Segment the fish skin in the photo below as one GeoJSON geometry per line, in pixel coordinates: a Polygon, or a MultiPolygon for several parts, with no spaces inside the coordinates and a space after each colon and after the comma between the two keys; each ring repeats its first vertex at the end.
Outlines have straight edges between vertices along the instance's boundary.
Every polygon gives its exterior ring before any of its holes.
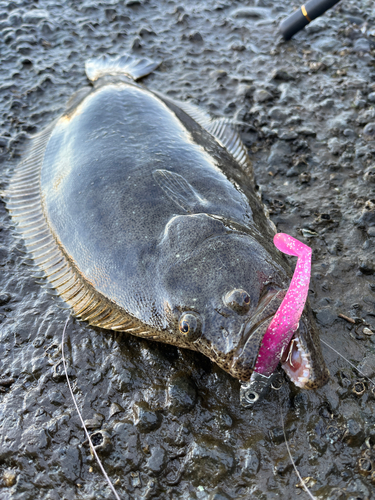
{"type": "MultiPolygon", "coordinates": [[[[292,274],[286,260],[272,245],[274,231],[255,192],[249,176],[216,138],[171,100],[151,91],[128,78],[117,76],[104,76],[97,81],[91,90],[86,87],[71,99],[64,114],[57,120],[46,142],[42,161],[34,175],[40,175],[41,208],[50,233],[80,282],[103,304],[110,304],[123,321],[133,322],[125,331],[203,353],[229,373],[243,381],[249,380],[267,324],[263,321],[248,337],[251,323],[264,299],[288,288],[292,274]],[[245,290],[250,298],[250,306],[244,315],[225,303],[224,297],[233,290],[245,290]],[[190,339],[179,330],[179,320],[186,312],[199,319],[199,336],[190,339]]],[[[320,350],[319,337],[310,306],[306,305],[299,336],[310,357],[311,375],[306,388],[318,387],[327,381],[328,373],[320,350]]],[[[268,314],[274,314],[281,302],[275,301],[268,314]]],[[[99,320],[91,324],[106,326],[99,313],[99,320]]]]}

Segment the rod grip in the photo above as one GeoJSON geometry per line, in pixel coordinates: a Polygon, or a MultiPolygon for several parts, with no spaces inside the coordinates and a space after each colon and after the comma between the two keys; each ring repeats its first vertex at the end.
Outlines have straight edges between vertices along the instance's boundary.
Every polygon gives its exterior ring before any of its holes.
{"type": "Polygon", "coordinates": [[[282,21],[279,28],[284,39],[288,40],[295,34],[306,26],[310,22],[320,16],[329,9],[339,2],[341,0],[309,0],[306,4],[302,5],[298,10],[282,21]]]}

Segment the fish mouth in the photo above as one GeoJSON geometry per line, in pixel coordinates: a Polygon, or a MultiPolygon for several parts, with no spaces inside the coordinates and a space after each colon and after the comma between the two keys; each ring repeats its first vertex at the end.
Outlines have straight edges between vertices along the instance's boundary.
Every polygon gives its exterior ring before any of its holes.
{"type": "Polygon", "coordinates": [[[255,311],[250,320],[243,325],[243,330],[240,343],[236,350],[230,370],[231,375],[245,382],[249,380],[253,371],[263,337],[268,327],[284,298],[287,290],[271,289],[265,294],[261,298],[255,311]]]}
{"type": "Polygon", "coordinates": [[[310,382],[312,374],[311,371],[310,355],[304,349],[297,329],[289,344],[282,354],[280,360],[281,366],[293,383],[300,388],[305,388],[310,382]]]}

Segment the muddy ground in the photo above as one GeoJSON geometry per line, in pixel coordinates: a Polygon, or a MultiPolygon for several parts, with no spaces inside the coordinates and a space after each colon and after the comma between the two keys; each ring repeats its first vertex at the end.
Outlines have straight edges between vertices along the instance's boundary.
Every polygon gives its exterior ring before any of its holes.
{"type": "MultiPolygon", "coordinates": [[[[279,0],[237,1],[221,0],[29,1],[0,1],[0,164],[3,187],[8,173],[17,163],[28,136],[41,130],[62,111],[71,93],[85,84],[84,61],[93,56],[128,52],[164,60],[159,69],[143,81],[146,85],[177,99],[192,101],[216,116],[226,116],[236,121],[249,151],[264,201],[277,227],[311,245],[314,251],[310,298],[321,329],[321,338],[372,378],[375,371],[375,301],[375,8],[372,0],[345,0],[286,44],[277,33],[278,22],[299,3],[279,0]]],[[[283,438],[280,411],[283,415],[291,451],[298,468],[317,499],[375,499],[375,393],[351,366],[323,343],[323,349],[332,377],[327,386],[315,392],[300,391],[287,382],[251,411],[239,406],[239,383],[202,356],[171,347],[101,330],[71,319],[67,331],[69,372],[78,402],[96,440],[103,462],[122,499],[241,499],[306,498],[292,467],[283,438]]],[[[111,499],[111,493],[92,458],[61,371],[61,336],[68,312],[36,282],[22,243],[14,237],[4,203],[0,203],[0,441],[0,499],[111,499]]]]}

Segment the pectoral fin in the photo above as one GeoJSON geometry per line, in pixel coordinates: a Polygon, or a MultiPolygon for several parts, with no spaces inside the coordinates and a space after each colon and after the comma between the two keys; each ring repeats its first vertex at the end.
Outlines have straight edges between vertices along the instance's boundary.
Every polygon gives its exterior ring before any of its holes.
{"type": "Polygon", "coordinates": [[[208,202],[204,197],[200,196],[190,183],[182,176],[176,173],[162,169],[158,169],[153,172],[153,176],[155,180],[167,196],[182,209],[189,213],[196,213],[203,210],[206,211],[208,202]]]}

